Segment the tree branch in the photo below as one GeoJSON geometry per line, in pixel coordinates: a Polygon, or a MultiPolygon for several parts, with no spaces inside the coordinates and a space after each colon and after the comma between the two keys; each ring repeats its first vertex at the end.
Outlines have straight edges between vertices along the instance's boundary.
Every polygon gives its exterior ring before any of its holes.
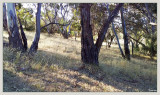
{"type": "Polygon", "coordinates": [[[61,25],[62,26],[66,26],[70,25],[71,22],[70,22],[67,24],[63,24],[52,22],[48,24],[41,27],[40,29],[42,29],[52,24],[61,25]]]}
{"type": "Polygon", "coordinates": [[[116,6],[116,7],[109,16],[105,23],[104,23],[102,28],[99,33],[98,38],[95,45],[96,45],[96,46],[98,50],[98,52],[99,52],[102,45],[103,40],[104,42],[105,34],[106,34],[110,24],[113,20],[114,18],[118,13],[120,9],[123,5],[123,3],[121,3],[116,6]]]}

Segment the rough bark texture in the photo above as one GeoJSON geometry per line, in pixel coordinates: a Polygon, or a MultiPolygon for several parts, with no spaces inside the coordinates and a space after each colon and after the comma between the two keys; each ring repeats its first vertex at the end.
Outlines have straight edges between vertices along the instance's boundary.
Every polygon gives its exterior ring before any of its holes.
{"type": "Polygon", "coordinates": [[[98,53],[97,49],[94,44],[93,41],[92,29],[90,23],[90,11],[91,5],[89,4],[80,4],[81,10],[81,24],[82,28],[81,41],[81,48],[82,46],[81,51],[81,59],[83,63],[87,63],[94,64],[98,65],[98,53]]]}
{"type": "Polygon", "coordinates": [[[36,16],[36,32],[35,36],[34,41],[33,41],[29,51],[29,53],[36,52],[38,48],[38,44],[40,37],[40,21],[41,7],[41,3],[38,3],[37,11],[36,16]]]}
{"type": "Polygon", "coordinates": [[[113,20],[114,18],[118,13],[120,9],[123,5],[124,4],[118,4],[111,14],[106,21],[103,26],[101,31],[99,33],[98,38],[96,42],[96,44],[94,44],[93,39],[92,30],[90,22],[90,11],[91,5],[87,3],[83,4],[84,3],[80,4],[81,18],[81,25],[82,29],[81,40],[81,59],[83,63],[89,63],[98,65],[99,64],[98,59],[99,54],[101,46],[102,46],[102,42],[104,41],[105,35],[106,34],[109,27],[109,25],[113,20]]]}
{"type": "Polygon", "coordinates": [[[24,48],[24,51],[27,51],[27,47],[28,49],[27,44],[27,39],[25,34],[23,30],[22,23],[21,25],[21,20],[18,16],[19,23],[20,25],[21,35],[22,39],[24,48]]]}
{"type": "Polygon", "coordinates": [[[7,19],[6,8],[6,4],[4,2],[3,5],[3,24],[4,30],[7,30],[8,32],[7,19]]]}
{"type": "Polygon", "coordinates": [[[7,3],[7,8],[8,20],[8,24],[9,38],[9,45],[10,45],[14,48],[20,49],[23,50],[24,48],[23,47],[22,40],[19,33],[19,29],[18,26],[16,13],[15,8],[15,4],[13,3],[7,3]]]}
{"type": "Polygon", "coordinates": [[[130,52],[128,44],[128,40],[126,28],[125,21],[123,15],[123,6],[121,9],[121,17],[123,30],[124,44],[125,53],[125,57],[129,60],[130,60],[130,52]]]}

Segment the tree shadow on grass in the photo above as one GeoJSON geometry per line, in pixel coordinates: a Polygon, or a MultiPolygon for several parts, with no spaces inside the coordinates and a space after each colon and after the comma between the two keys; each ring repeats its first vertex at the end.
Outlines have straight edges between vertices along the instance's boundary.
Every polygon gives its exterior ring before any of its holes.
{"type": "MultiPolygon", "coordinates": [[[[90,69],[86,68],[82,69],[77,69],[83,64],[80,64],[80,60],[73,58],[67,57],[61,54],[50,52],[48,51],[38,50],[39,55],[38,57],[37,55],[37,60],[34,60],[31,59],[33,62],[34,63],[40,64],[36,62],[40,59],[42,59],[40,60],[43,63],[43,66],[41,67],[45,66],[45,64],[48,64],[48,66],[54,65],[54,64],[64,68],[61,70],[65,70],[78,73],[80,74],[71,75],[73,74],[69,73],[68,72],[69,75],[63,71],[63,75],[67,75],[66,76],[68,80],[62,77],[57,77],[54,75],[52,75],[52,73],[57,74],[62,74],[57,72],[59,71],[48,71],[50,77],[46,76],[45,78],[45,76],[47,73],[40,70],[34,70],[30,69],[26,71],[22,71],[23,74],[27,74],[28,77],[32,76],[33,74],[37,74],[34,78],[34,79],[38,79],[45,83],[45,84],[49,84],[49,87],[47,88],[57,88],[49,91],[61,91],[61,88],[66,88],[62,91],[92,91],[89,89],[87,89],[81,85],[79,84],[82,83],[87,83],[90,87],[98,85],[93,82],[91,82],[91,80],[101,82],[105,84],[121,91],[128,92],[145,91],[147,92],[149,88],[149,85],[147,84],[134,83],[123,80],[118,76],[110,76],[108,75],[99,68],[101,70],[102,74],[98,72],[91,72],[90,69]],[[43,58],[48,58],[46,63],[42,61],[43,58]],[[89,78],[84,78],[81,76],[85,76],[89,78]],[[74,79],[75,81],[73,82],[70,80],[74,79]],[[47,80],[47,78],[52,78],[49,80],[47,80]],[[57,86],[62,85],[59,87],[57,86]],[[59,84],[59,85],[56,84],[60,83],[59,84]]],[[[37,88],[35,90],[34,86],[29,85],[19,77],[14,74],[11,72],[4,70],[4,91],[21,91],[19,92],[26,91],[42,91],[41,89],[37,88]],[[6,77],[10,77],[11,75],[11,79],[6,77]],[[17,85],[15,82],[15,81],[18,83],[17,85]],[[25,90],[23,89],[25,86],[25,90]],[[13,79],[12,77],[13,75],[13,79]]],[[[100,91],[110,91],[108,90],[103,90],[108,88],[99,87],[100,91]]],[[[43,91],[48,91],[47,89],[43,89],[43,91]]],[[[122,76],[123,76],[123,74],[119,75],[122,76]]],[[[49,70],[49,66],[48,69],[46,70],[49,70]]],[[[108,68],[110,68],[109,65],[108,68]]]]}
{"type": "Polygon", "coordinates": [[[30,86],[30,84],[29,86],[27,82],[23,81],[23,79],[22,79],[13,73],[7,70],[3,70],[3,92],[33,92],[37,91],[35,92],[39,91],[39,90],[33,87],[30,86]]]}
{"type": "MultiPolygon", "coordinates": [[[[88,77],[101,82],[105,83],[105,84],[113,86],[115,88],[125,92],[129,92],[144,91],[148,92],[150,87],[148,84],[144,85],[146,84],[141,84],[137,82],[128,81],[127,79],[125,80],[124,80],[120,78],[118,77],[120,76],[114,76],[116,77],[105,75],[101,75],[105,78],[104,79],[102,78],[101,80],[101,76],[99,77],[98,73],[94,73],[94,74],[91,72],[90,71],[88,68],[87,68],[80,70],[76,70],[76,72],[78,72],[87,76],[88,77]]],[[[65,64],[71,63],[70,64],[74,65],[75,60],[76,61],[81,61],[73,58],[72,59],[74,60],[72,60],[69,58],[67,58],[60,54],[57,54],[51,52],[45,51],[41,51],[42,53],[52,55],[52,57],[55,57],[55,55],[57,59],[57,55],[58,55],[58,59],[63,60],[69,60],[71,61],[67,61],[65,64]]],[[[64,69],[75,71],[75,70],[74,66],[70,66],[72,67],[68,66],[69,67],[65,66],[64,65],[64,69]]],[[[79,64],[80,65],[76,67],[75,65],[76,68],[81,66],[83,64],[79,64]]],[[[89,80],[84,79],[86,80],[84,81],[88,81],[89,84],[89,81],[89,80]]],[[[95,84],[90,84],[92,86],[95,84]]],[[[122,76],[123,76],[123,74],[119,75],[122,76]]],[[[104,73],[103,70],[102,72],[104,73]]],[[[59,63],[58,65],[60,65],[59,63]]],[[[126,77],[125,75],[124,77],[126,77]]]]}

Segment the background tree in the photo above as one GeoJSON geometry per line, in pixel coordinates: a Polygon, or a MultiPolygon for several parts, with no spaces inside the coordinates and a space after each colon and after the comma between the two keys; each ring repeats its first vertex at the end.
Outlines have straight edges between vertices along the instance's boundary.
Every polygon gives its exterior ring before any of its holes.
{"type": "Polygon", "coordinates": [[[123,6],[120,11],[121,13],[122,25],[123,29],[123,33],[124,37],[123,35],[124,39],[124,44],[125,56],[129,61],[130,59],[130,53],[128,44],[128,40],[126,27],[125,22],[123,15],[123,6]]]}
{"type": "MultiPolygon", "coordinates": [[[[26,7],[28,8],[26,8],[23,3],[16,3],[16,11],[18,16],[21,20],[22,25],[24,30],[31,31],[35,30],[35,17],[34,19],[33,11],[34,9],[26,7]]],[[[27,6],[32,6],[35,4],[27,4],[27,6]]]]}
{"type": "Polygon", "coordinates": [[[126,4],[126,6],[124,8],[124,17],[126,21],[126,27],[128,31],[128,36],[130,40],[133,40],[132,43],[135,44],[134,51],[144,53],[142,54],[153,56],[151,55],[153,52],[154,57],[157,51],[156,46],[157,48],[156,39],[157,41],[156,31],[156,24],[155,26],[156,21],[156,4],[151,4],[153,3],[148,4],[148,7],[149,11],[152,11],[153,16],[151,17],[155,19],[155,21],[154,25],[155,29],[153,28],[151,27],[154,26],[150,24],[154,22],[150,20],[150,16],[149,15],[146,7],[145,4],[135,4],[130,3],[132,4],[126,4]],[[154,31],[153,38],[152,35],[152,29],[154,29],[155,33],[154,31]],[[152,37],[154,40],[155,41],[152,41],[152,37]],[[152,42],[152,45],[151,44],[152,42]],[[152,47],[152,50],[151,48],[152,47]]]}
{"type": "Polygon", "coordinates": [[[36,52],[38,48],[38,44],[40,37],[40,30],[41,32],[40,27],[40,21],[41,7],[41,3],[36,4],[39,5],[37,7],[36,20],[36,32],[35,36],[34,41],[33,41],[29,51],[30,53],[35,52],[36,52]]]}
{"type": "MultiPolygon", "coordinates": [[[[120,44],[118,36],[115,30],[114,21],[113,19],[112,24],[112,28],[115,36],[117,40],[118,45],[121,53],[122,57],[125,58],[125,56],[121,47],[120,44]]],[[[109,4],[106,5],[106,6],[109,13],[110,16],[109,4]]]]}
{"type": "Polygon", "coordinates": [[[21,35],[21,36],[24,48],[24,51],[27,51],[28,46],[27,41],[26,35],[25,35],[24,31],[20,17],[20,13],[18,9],[21,9],[22,5],[19,3],[17,4],[16,5],[16,11],[19,23],[19,25],[21,32],[20,31],[21,35]]]}

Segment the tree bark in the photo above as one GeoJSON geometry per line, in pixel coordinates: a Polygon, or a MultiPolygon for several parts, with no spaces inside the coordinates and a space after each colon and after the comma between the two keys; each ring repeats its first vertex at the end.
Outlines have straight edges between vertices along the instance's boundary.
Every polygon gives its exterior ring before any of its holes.
{"type": "Polygon", "coordinates": [[[19,33],[19,30],[17,21],[17,17],[15,9],[15,4],[13,3],[7,3],[7,13],[8,17],[7,15],[8,19],[8,25],[9,39],[9,45],[13,47],[13,48],[17,48],[19,50],[23,50],[24,49],[23,46],[21,37],[19,33]]]}
{"type": "Polygon", "coordinates": [[[132,40],[130,40],[132,44],[132,55],[134,55],[134,49],[133,51],[134,45],[134,44],[132,40]]]}
{"type": "Polygon", "coordinates": [[[93,39],[92,30],[90,22],[90,11],[91,5],[87,3],[85,4],[80,4],[81,10],[80,9],[81,13],[81,25],[82,29],[81,40],[81,59],[83,63],[86,63],[98,65],[99,64],[98,61],[98,52],[95,45],[94,44],[93,39]]]}
{"type": "Polygon", "coordinates": [[[8,31],[7,18],[6,9],[6,5],[7,4],[3,3],[3,24],[4,30],[7,30],[8,31]]]}
{"type": "Polygon", "coordinates": [[[130,53],[128,44],[128,40],[126,27],[125,22],[123,15],[123,6],[121,9],[121,17],[123,30],[124,44],[125,53],[125,57],[129,60],[130,60],[130,53]]]}
{"type": "Polygon", "coordinates": [[[102,42],[104,41],[105,35],[106,34],[109,27],[109,25],[113,20],[114,18],[118,13],[120,9],[123,5],[124,4],[118,4],[111,14],[106,21],[103,26],[101,31],[99,33],[98,38],[96,42],[96,43],[95,45],[93,41],[92,28],[90,22],[90,12],[91,4],[85,3],[86,4],[81,3],[80,5],[81,17],[81,25],[82,29],[81,40],[81,59],[83,63],[88,63],[92,64],[99,65],[98,58],[101,46],[102,46],[102,42]]]}
{"type": "Polygon", "coordinates": [[[22,25],[21,20],[18,15],[19,24],[20,24],[21,35],[23,43],[24,49],[24,51],[27,51],[28,46],[27,45],[27,39],[25,33],[24,33],[22,25]]]}
{"type": "Polygon", "coordinates": [[[33,41],[29,51],[29,53],[36,52],[38,48],[38,44],[40,37],[40,21],[41,7],[41,3],[38,3],[37,11],[36,16],[36,32],[35,36],[34,41],[33,41]]]}

